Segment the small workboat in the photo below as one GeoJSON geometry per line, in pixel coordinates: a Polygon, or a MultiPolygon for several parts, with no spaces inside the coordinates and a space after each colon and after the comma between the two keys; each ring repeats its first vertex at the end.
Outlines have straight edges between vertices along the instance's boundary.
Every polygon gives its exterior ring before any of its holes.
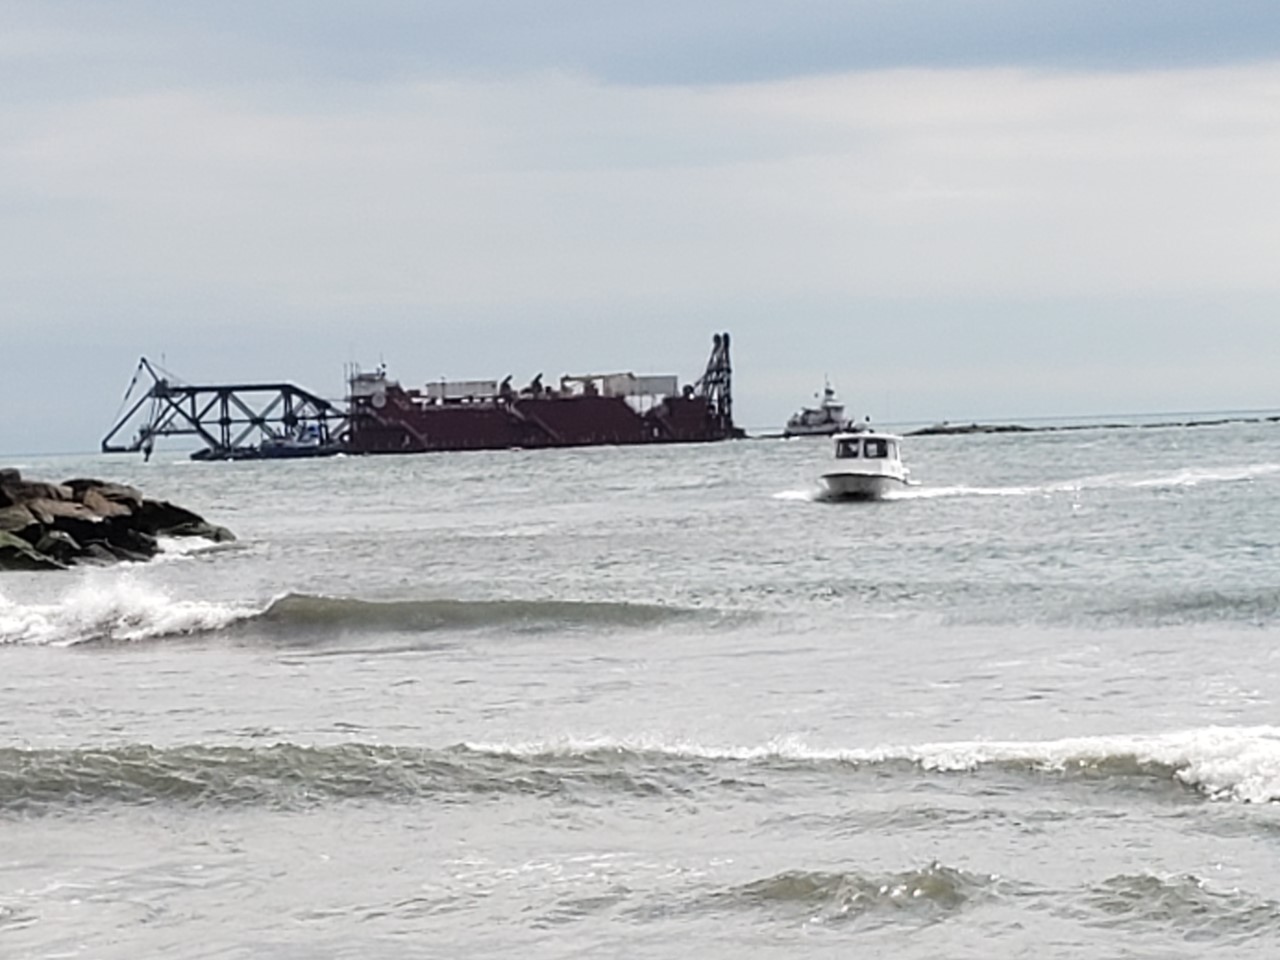
{"type": "Polygon", "coordinates": [[[868,429],[837,434],[834,438],[837,468],[821,476],[825,495],[830,499],[853,500],[878,500],[907,486],[909,472],[901,460],[901,437],[868,429]]]}
{"type": "Polygon", "coordinates": [[[292,431],[268,434],[258,445],[239,445],[226,448],[212,446],[190,454],[191,459],[205,461],[220,460],[296,459],[334,456],[344,451],[342,445],[327,439],[327,431],[318,423],[300,423],[292,431]]]}
{"type": "Polygon", "coordinates": [[[801,436],[829,436],[848,429],[850,425],[846,418],[844,405],[838,398],[830,382],[826,380],[818,407],[804,407],[788,419],[785,428],[784,435],[788,437],[801,436]]]}

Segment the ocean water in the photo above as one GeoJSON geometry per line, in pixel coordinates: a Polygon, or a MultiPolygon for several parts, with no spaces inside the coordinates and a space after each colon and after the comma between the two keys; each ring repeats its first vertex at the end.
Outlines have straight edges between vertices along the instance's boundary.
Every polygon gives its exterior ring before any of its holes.
{"type": "Polygon", "coordinates": [[[184,504],[239,534],[234,545],[175,543],[154,563],[48,574],[0,574],[0,957],[31,958],[763,957],[1276,957],[1280,947],[1280,426],[1234,425],[910,439],[904,449],[917,485],[889,503],[831,504],[813,495],[829,451],[825,440],[751,441],[682,447],[479,453],[205,465],[181,458],[48,457],[15,464],[39,479],[102,476],[184,504]]]}

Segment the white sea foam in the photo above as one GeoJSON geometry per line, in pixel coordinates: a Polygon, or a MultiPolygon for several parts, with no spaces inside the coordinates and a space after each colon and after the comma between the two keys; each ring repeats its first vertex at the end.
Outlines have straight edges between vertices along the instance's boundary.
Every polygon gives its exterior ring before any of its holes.
{"type": "Polygon", "coordinates": [[[897,500],[957,497],[1006,497],[1049,496],[1056,494],[1108,489],[1170,489],[1218,483],[1246,482],[1280,473],[1280,463],[1263,463],[1246,465],[1224,465],[1216,467],[1191,468],[1159,473],[1117,473],[1093,475],[1036,485],[984,486],[955,485],[951,486],[914,485],[891,493],[888,498],[897,500]]]}
{"type": "Polygon", "coordinates": [[[793,490],[783,491],[773,494],[773,499],[788,501],[801,501],[810,502],[818,499],[822,492],[816,488],[811,489],[793,490]]]}
{"type": "Polygon", "coordinates": [[[994,487],[966,486],[953,486],[937,487],[921,485],[893,491],[888,494],[886,499],[897,500],[931,499],[953,497],[1015,497],[1050,493],[1051,489],[1046,487],[1024,486],[994,487]]]}
{"type": "Polygon", "coordinates": [[[1165,475],[1134,480],[1132,485],[1136,487],[1165,487],[1194,486],[1206,483],[1223,483],[1249,481],[1263,477],[1280,473],[1280,464],[1268,463],[1259,464],[1188,469],[1165,475]]]}
{"type": "Polygon", "coordinates": [[[935,772],[965,772],[992,765],[1023,764],[1048,771],[1064,771],[1125,761],[1168,768],[1177,780],[1215,799],[1255,802],[1280,801],[1280,726],[1238,728],[1212,727],[1155,735],[1122,735],[1072,738],[1049,741],[976,741],[883,746],[850,749],[812,748],[796,738],[779,738],[757,746],[714,746],[656,737],[567,739],[536,742],[472,744],[463,745],[478,752],[520,756],[554,755],[571,756],[613,751],[662,754],[675,758],[755,762],[782,760],[801,762],[839,762],[865,766],[905,761],[935,772]]]}
{"type": "Polygon", "coordinates": [[[130,641],[213,630],[256,613],[255,609],[240,605],[199,601],[177,600],[156,587],[139,583],[129,576],[116,575],[109,578],[89,578],[52,603],[22,604],[0,596],[0,645],[13,644],[66,646],[89,640],[130,641]]]}
{"type": "Polygon", "coordinates": [[[154,563],[172,561],[228,551],[242,550],[246,547],[243,541],[214,542],[200,537],[159,537],[160,552],[149,562],[154,563]]]}

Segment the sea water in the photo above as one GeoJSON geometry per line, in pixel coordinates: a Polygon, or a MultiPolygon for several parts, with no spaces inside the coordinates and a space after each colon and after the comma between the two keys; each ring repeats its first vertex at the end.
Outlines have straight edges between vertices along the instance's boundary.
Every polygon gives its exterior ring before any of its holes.
{"type": "Polygon", "coordinates": [[[199,464],[180,456],[30,458],[17,465],[35,479],[100,476],[185,505],[239,534],[234,544],[176,541],[152,564],[0,576],[0,955],[7,958],[732,957],[1276,957],[1280,940],[1280,426],[1235,425],[915,438],[903,445],[916,484],[886,503],[828,504],[816,494],[830,455],[828,440],[199,464]]]}

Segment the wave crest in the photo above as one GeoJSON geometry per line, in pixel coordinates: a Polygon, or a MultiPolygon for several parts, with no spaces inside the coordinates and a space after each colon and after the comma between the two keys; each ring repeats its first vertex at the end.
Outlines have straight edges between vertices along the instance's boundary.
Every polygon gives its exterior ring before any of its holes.
{"type": "Polygon", "coordinates": [[[998,880],[992,876],[980,876],[935,862],[926,867],[883,876],[866,875],[855,872],[835,872],[789,871],[733,888],[724,895],[726,899],[741,904],[802,910],[807,915],[816,914],[825,920],[851,919],[881,912],[907,912],[931,919],[960,910],[968,903],[987,894],[998,880]]]}
{"type": "Polygon", "coordinates": [[[58,602],[46,604],[19,604],[0,597],[0,646],[14,644],[39,645],[69,645],[97,641],[133,641],[216,631],[254,614],[253,608],[242,604],[176,600],[163,591],[124,577],[105,581],[91,578],[69,592],[58,602]]]}
{"type": "Polygon", "coordinates": [[[463,600],[451,599],[376,601],[288,593],[272,601],[266,609],[245,623],[255,627],[265,627],[277,632],[343,632],[355,629],[372,632],[426,632],[448,629],[474,629],[500,627],[534,631],[563,628],[606,627],[643,627],[690,615],[692,611],[655,605],[603,602],[542,600],[463,600]]]}
{"type": "Polygon", "coordinates": [[[174,599],[166,591],[125,578],[86,581],[53,604],[18,604],[0,597],[0,644],[67,645],[94,642],[129,642],[231,631],[236,635],[263,634],[273,638],[321,637],[353,633],[407,633],[494,628],[531,632],[560,629],[607,628],[642,628],[695,614],[692,610],[655,605],[581,601],[529,600],[463,600],[451,599],[380,601],[289,593],[275,598],[264,606],[245,603],[174,599]]]}
{"type": "Polygon", "coordinates": [[[97,749],[0,749],[0,812],[35,815],[53,810],[103,804],[140,805],[158,803],[204,806],[260,806],[293,809],[349,800],[405,802],[432,797],[517,794],[548,796],[607,793],[651,796],[665,792],[669,785],[649,771],[629,771],[619,765],[568,760],[554,764],[494,757],[459,748],[439,750],[360,744],[315,746],[280,743],[260,747],[127,745],[97,749]]]}
{"type": "Polygon", "coordinates": [[[1163,878],[1147,874],[1114,876],[1090,888],[1082,897],[1083,904],[1098,916],[1093,925],[1118,926],[1151,925],[1161,930],[1176,929],[1188,940],[1209,941],[1222,939],[1242,942],[1263,933],[1274,934],[1280,927],[1280,903],[1255,897],[1239,890],[1214,891],[1203,881],[1192,875],[1163,878]]]}
{"type": "Polygon", "coordinates": [[[618,740],[457,746],[437,749],[358,744],[308,747],[284,742],[269,746],[121,746],[97,749],[0,749],[0,812],[84,804],[164,802],[293,806],[357,798],[395,802],[460,794],[534,794],[597,802],[601,796],[661,797],[708,791],[764,790],[778,776],[822,774],[843,790],[839,778],[864,775],[912,778],[989,770],[1042,783],[1046,777],[1077,779],[1124,788],[1135,782],[1197,792],[1212,799],[1251,802],[1280,801],[1280,728],[1242,730],[1209,729],[1154,737],[1117,737],[1019,743],[954,743],[853,750],[814,750],[793,742],[738,748],[618,740]]]}
{"type": "Polygon", "coordinates": [[[617,740],[601,739],[513,744],[470,744],[470,749],[519,757],[590,756],[630,754],[640,758],[681,758],[693,761],[726,761],[758,765],[809,768],[825,765],[887,772],[898,766],[908,775],[914,771],[940,774],[971,773],[990,768],[1018,775],[1054,776],[1106,782],[1149,781],[1194,790],[1211,799],[1244,802],[1280,802],[1280,727],[1224,728],[1214,727],[1157,735],[1079,737],[1049,741],[977,741],[854,748],[815,748],[789,737],[757,746],[723,747],[641,738],[617,740]]]}

